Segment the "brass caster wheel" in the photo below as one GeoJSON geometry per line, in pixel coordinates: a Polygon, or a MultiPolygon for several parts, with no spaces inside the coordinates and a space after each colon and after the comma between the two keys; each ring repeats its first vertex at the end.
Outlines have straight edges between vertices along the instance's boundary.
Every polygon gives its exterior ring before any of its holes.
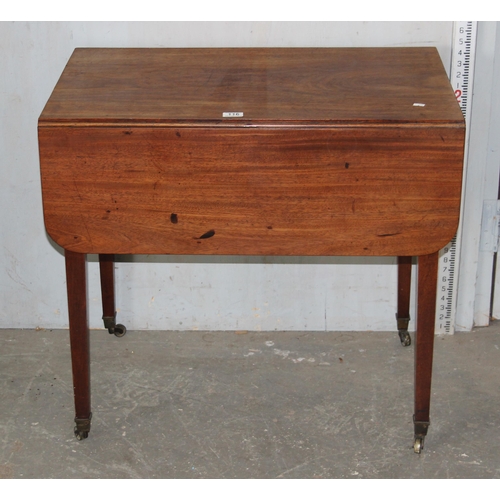
{"type": "Polygon", "coordinates": [[[411,337],[408,331],[406,330],[399,330],[398,333],[400,338],[401,344],[405,347],[410,346],[411,344],[411,337]]]}
{"type": "Polygon", "coordinates": [[[75,418],[75,422],[76,426],[75,425],[74,431],[75,437],[79,440],[85,440],[88,436],[90,431],[92,414],[90,414],[88,418],[75,418]]]}
{"type": "Polygon", "coordinates": [[[122,337],[124,336],[126,332],[126,328],[124,325],[120,324],[115,324],[116,314],[116,312],[114,316],[103,316],[104,326],[107,330],[108,330],[109,334],[113,334],[118,337],[122,337]]]}
{"type": "Polygon", "coordinates": [[[88,438],[89,432],[87,431],[83,431],[79,430],[75,427],[74,433],[76,438],[79,440],[82,440],[88,438]]]}
{"type": "Polygon", "coordinates": [[[126,330],[127,331],[125,326],[121,324],[117,324],[114,328],[114,330],[113,332],[116,337],[122,337],[126,334],[126,330]]]}
{"type": "Polygon", "coordinates": [[[420,454],[423,449],[424,439],[423,437],[416,437],[414,443],[414,452],[418,454],[420,454]]]}

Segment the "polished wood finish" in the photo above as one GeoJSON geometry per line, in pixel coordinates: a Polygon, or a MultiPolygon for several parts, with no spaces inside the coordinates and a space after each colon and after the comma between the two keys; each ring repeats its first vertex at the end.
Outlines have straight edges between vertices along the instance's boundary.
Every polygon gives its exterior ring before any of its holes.
{"type": "Polygon", "coordinates": [[[433,252],[447,244],[456,232],[460,203],[463,132],[460,128],[399,128],[392,126],[374,129],[363,128],[260,130],[249,129],[155,128],[48,127],[40,130],[41,151],[43,156],[42,175],[46,227],[53,239],[65,248],[84,253],[299,255],[393,255],[397,248],[400,255],[418,255],[433,252]],[[199,238],[210,230],[215,234],[210,238],[199,238]]]}
{"type": "Polygon", "coordinates": [[[459,216],[464,128],[462,117],[435,49],[178,49],[80,49],[74,53],[38,122],[45,223],[50,236],[62,247],[82,253],[301,255],[394,255],[419,255],[437,251],[455,235],[459,216]],[[223,111],[242,111],[245,117],[222,119],[223,111]],[[200,238],[211,231],[212,237],[200,238]]]}
{"type": "MultiPolygon", "coordinates": [[[[311,255],[399,255],[398,315],[409,312],[411,256],[418,256],[419,275],[415,375],[415,435],[422,439],[428,427],[437,272],[437,253],[455,234],[459,219],[465,122],[435,48],[303,48],[247,49],[76,49],[41,115],[38,128],[44,216],[47,232],[66,252],[71,339],[77,418],[90,415],[88,332],[86,312],[85,253],[100,253],[104,313],[115,312],[112,254],[311,255]]],[[[82,423],[80,437],[85,437],[86,428],[82,423]]]]}
{"type": "Polygon", "coordinates": [[[432,254],[418,257],[418,276],[417,323],[415,354],[415,409],[414,418],[416,422],[429,422],[432,371],[434,338],[438,266],[438,252],[432,254]]]}
{"type": "Polygon", "coordinates": [[[40,125],[45,126],[65,124],[69,126],[94,124],[105,125],[194,126],[288,126],[327,126],[350,123],[355,125],[422,124],[429,126],[454,124],[463,128],[463,118],[436,49],[431,47],[401,48],[213,48],[193,49],[81,48],[75,50],[40,117],[40,125]],[[222,119],[222,111],[245,112],[242,118],[222,119]],[[413,106],[414,102],[425,106],[413,106]]]}
{"type": "Polygon", "coordinates": [[[90,397],[90,362],[88,316],[87,308],[86,255],[65,250],[65,256],[68,304],[69,322],[74,394],[76,419],[89,419],[91,414],[90,397]]]}
{"type": "Polygon", "coordinates": [[[116,310],[115,303],[114,269],[114,255],[100,254],[99,257],[100,277],[101,285],[101,292],[103,312],[103,317],[108,318],[114,318],[116,310]]]}
{"type": "Polygon", "coordinates": [[[397,318],[410,319],[410,306],[411,284],[411,280],[412,258],[400,256],[398,259],[398,289],[397,302],[398,306],[397,313],[397,318]]]}

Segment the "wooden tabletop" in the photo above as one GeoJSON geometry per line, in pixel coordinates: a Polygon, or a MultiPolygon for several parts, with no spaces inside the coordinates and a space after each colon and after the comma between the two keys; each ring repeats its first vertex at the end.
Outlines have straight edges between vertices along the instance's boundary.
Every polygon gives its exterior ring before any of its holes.
{"type": "Polygon", "coordinates": [[[463,120],[436,48],[256,48],[190,49],[80,48],[75,50],[39,120],[40,126],[81,124],[140,123],[168,126],[227,126],[273,126],[288,125],[311,126],[362,124],[432,124],[455,123],[463,125],[463,120]],[[225,112],[243,113],[242,117],[222,118],[225,112]]]}
{"type": "Polygon", "coordinates": [[[65,249],[82,253],[301,255],[426,255],[441,249],[455,234],[459,217],[463,159],[464,119],[435,48],[341,48],[155,49],[75,49],[39,120],[39,144],[45,224],[49,235],[65,249]]]}

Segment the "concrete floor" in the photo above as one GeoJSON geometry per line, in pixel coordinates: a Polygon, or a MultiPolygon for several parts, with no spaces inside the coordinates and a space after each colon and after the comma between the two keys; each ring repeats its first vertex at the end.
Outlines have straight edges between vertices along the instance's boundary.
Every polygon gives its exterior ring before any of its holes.
{"type": "Polygon", "coordinates": [[[413,453],[413,347],[402,348],[396,333],[208,332],[129,332],[121,339],[102,331],[91,332],[93,419],[89,438],[78,442],[73,435],[73,402],[68,333],[62,330],[0,330],[0,478],[500,478],[500,326],[497,322],[490,327],[436,339],[430,430],[421,456],[413,453]]]}

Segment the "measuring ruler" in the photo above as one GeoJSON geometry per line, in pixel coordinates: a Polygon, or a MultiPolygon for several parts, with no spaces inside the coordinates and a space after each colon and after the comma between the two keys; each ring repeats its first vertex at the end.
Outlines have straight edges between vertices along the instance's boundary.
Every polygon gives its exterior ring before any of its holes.
{"type": "MultiPolygon", "coordinates": [[[[466,127],[464,162],[464,172],[463,181],[465,179],[470,123],[472,88],[477,28],[477,22],[471,21],[456,21],[454,25],[450,81],[465,119],[466,127]]],[[[455,314],[457,297],[456,274],[458,270],[459,254],[462,226],[460,222],[456,235],[449,244],[442,249],[439,254],[439,261],[437,299],[437,308],[435,332],[439,334],[453,334],[455,329],[455,314]]],[[[462,221],[463,206],[463,195],[460,213],[460,221],[462,221]]]]}

